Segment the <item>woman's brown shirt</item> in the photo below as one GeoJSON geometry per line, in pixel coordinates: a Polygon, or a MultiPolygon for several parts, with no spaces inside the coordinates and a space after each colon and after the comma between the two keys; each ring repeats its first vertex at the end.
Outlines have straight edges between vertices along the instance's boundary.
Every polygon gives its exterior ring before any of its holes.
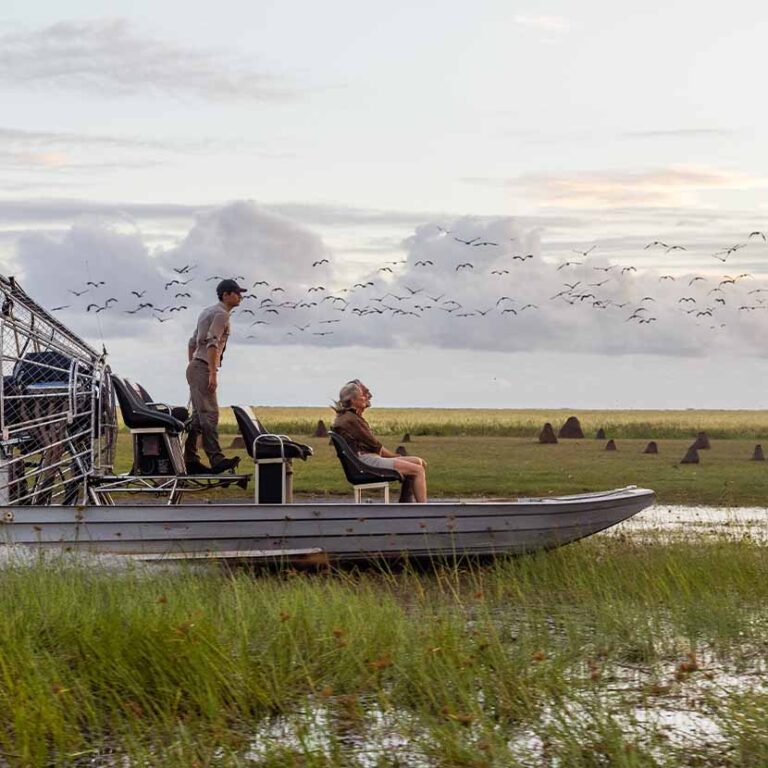
{"type": "Polygon", "coordinates": [[[369,453],[380,454],[382,443],[377,440],[366,420],[351,409],[347,409],[337,415],[332,425],[332,430],[340,434],[356,454],[369,453]]]}

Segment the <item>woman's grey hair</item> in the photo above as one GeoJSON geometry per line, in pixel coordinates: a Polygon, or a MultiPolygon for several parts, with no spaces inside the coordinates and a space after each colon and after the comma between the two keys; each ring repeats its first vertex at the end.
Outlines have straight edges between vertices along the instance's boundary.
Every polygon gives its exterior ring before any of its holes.
{"type": "Polygon", "coordinates": [[[335,411],[339,413],[350,407],[352,399],[361,395],[362,391],[361,387],[357,384],[352,382],[347,382],[340,390],[338,399],[332,406],[335,411]]]}

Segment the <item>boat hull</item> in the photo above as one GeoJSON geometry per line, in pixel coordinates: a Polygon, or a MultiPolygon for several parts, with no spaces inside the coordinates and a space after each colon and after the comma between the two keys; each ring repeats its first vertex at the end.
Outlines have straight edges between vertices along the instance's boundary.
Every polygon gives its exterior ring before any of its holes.
{"type": "Polygon", "coordinates": [[[444,502],[423,504],[343,503],[298,503],[287,505],[255,505],[251,504],[127,505],[84,507],[48,506],[7,508],[1,531],[6,545],[150,557],[190,558],[215,557],[272,558],[317,552],[331,560],[369,559],[373,557],[412,557],[517,554],[564,545],[607,528],[628,518],[655,502],[652,490],[631,487],[595,494],[532,499],[444,502]]]}

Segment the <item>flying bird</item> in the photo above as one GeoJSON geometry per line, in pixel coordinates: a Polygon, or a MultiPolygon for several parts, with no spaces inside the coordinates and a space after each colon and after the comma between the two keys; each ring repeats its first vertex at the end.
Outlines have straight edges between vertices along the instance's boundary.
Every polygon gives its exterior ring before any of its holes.
{"type": "Polygon", "coordinates": [[[183,286],[189,283],[190,280],[183,281],[174,279],[165,284],[164,288],[167,292],[167,290],[174,285],[178,285],[183,286]]]}
{"type": "Polygon", "coordinates": [[[468,263],[462,263],[456,266],[455,271],[457,271],[457,273],[460,269],[467,268],[474,269],[474,265],[470,263],[466,262],[468,263]]]}
{"type": "Polygon", "coordinates": [[[329,259],[325,258],[321,259],[313,262],[312,265],[313,268],[321,265],[329,263],[329,259]]]}

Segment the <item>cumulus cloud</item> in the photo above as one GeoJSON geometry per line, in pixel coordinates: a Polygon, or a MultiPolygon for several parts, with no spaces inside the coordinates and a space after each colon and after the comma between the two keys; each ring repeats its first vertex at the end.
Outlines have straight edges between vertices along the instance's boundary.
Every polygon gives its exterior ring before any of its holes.
{"type": "Polygon", "coordinates": [[[555,257],[542,241],[542,230],[508,217],[490,219],[466,218],[421,224],[401,245],[406,255],[355,272],[312,231],[249,202],[237,202],[201,213],[187,234],[173,247],[151,248],[143,235],[100,222],[75,224],[61,237],[31,233],[20,240],[16,265],[24,286],[46,306],[66,306],[58,316],[94,341],[131,337],[155,351],[161,346],[182,349],[198,311],[214,300],[214,287],[219,277],[236,277],[253,289],[233,319],[233,343],[264,347],[436,348],[509,352],[538,351],[603,354],[702,355],[718,347],[763,356],[764,319],[768,304],[768,284],[744,272],[743,262],[762,256],[768,247],[759,237],[718,261],[692,244],[670,251],[670,243],[619,255],[609,244],[576,246],[585,253],[555,257]],[[657,249],[672,266],[666,275],[642,263],[642,256],[657,249]],[[85,312],[88,303],[103,305],[110,296],[118,300],[102,313],[85,312]],[[73,293],[103,280],[107,282],[76,298],[73,293]],[[133,312],[143,300],[153,305],[133,312]]]}
{"type": "MultiPolygon", "coordinates": [[[[31,232],[19,238],[14,267],[27,290],[47,307],[62,307],[58,316],[91,339],[131,337],[151,339],[161,332],[170,337],[179,327],[182,337],[192,331],[194,311],[215,301],[215,287],[220,277],[236,277],[248,285],[268,274],[272,289],[282,283],[300,292],[315,279],[313,263],[329,256],[321,239],[310,231],[282,217],[269,213],[250,203],[234,203],[198,215],[196,222],[176,247],[151,249],[141,231],[93,219],[74,224],[61,236],[31,232]],[[89,304],[104,306],[108,299],[117,299],[102,312],[86,311],[89,304]],[[133,313],[142,302],[152,304],[133,313]]],[[[322,271],[326,277],[334,277],[334,267],[327,263],[322,271]]]]}
{"type": "Polygon", "coordinates": [[[158,40],[142,33],[124,19],[99,19],[88,21],[63,21],[40,29],[10,31],[0,35],[0,82],[11,87],[64,88],[98,95],[115,96],[151,92],[164,95],[189,95],[206,99],[265,99],[288,96],[288,89],[275,76],[248,63],[239,62],[220,52],[197,50],[158,40]]]}

